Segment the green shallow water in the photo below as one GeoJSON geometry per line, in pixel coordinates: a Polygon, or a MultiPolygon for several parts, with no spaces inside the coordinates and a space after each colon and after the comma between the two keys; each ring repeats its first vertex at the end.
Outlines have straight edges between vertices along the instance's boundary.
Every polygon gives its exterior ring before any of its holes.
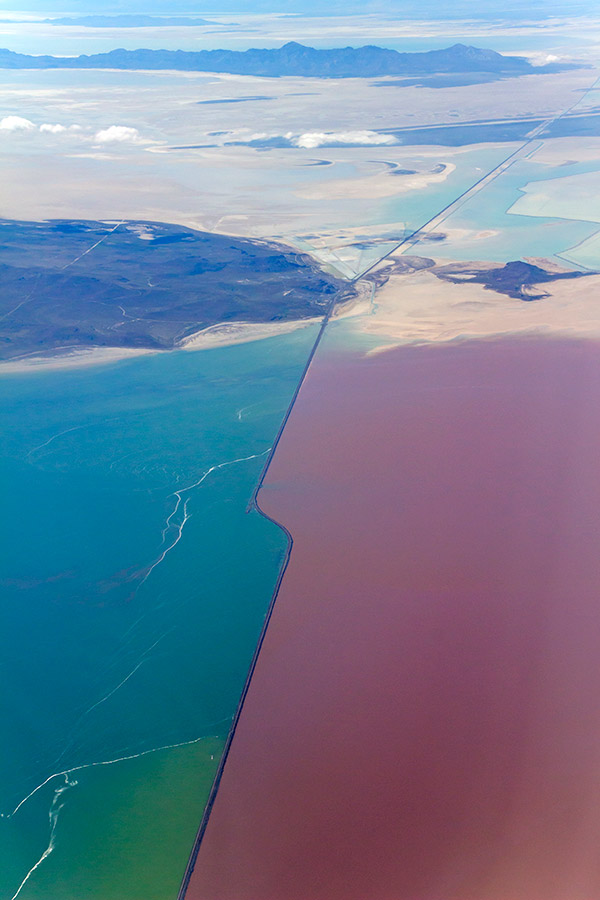
{"type": "MultiPolygon", "coordinates": [[[[116,900],[135,898],[154,900],[176,896],[181,879],[224,744],[223,740],[208,738],[198,743],[147,755],[112,765],[88,768],[70,776],[71,788],[61,796],[64,806],[58,814],[55,849],[33,874],[19,895],[40,900],[77,897],[116,900]]],[[[47,811],[55,788],[49,788],[47,795],[27,813],[32,818],[47,811]]]]}
{"type": "Polygon", "coordinates": [[[0,744],[0,898],[11,900],[22,881],[49,846],[54,825],[53,849],[24,884],[18,897],[70,900],[160,900],[175,896],[216,765],[233,716],[287,544],[281,530],[246,507],[316,334],[312,327],[279,338],[202,352],[158,355],[87,370],[33,373],[0,377],[0,406],[5,429],[2,462],[2,566],[0,574],[1,714],[5,726],[0,744]]]}

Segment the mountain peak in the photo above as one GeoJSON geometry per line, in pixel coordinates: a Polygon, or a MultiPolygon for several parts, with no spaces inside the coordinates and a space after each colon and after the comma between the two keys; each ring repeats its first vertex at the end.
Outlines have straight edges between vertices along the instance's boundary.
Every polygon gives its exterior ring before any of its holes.
{"type": "MultiPolygon", "coordinates": [[[[220,50],[178,51],[139,49],[133,51],[121,50],[70,58],[62,58],[49,56],[35,57],[0,50],[0,66],[7,68],[101,68],[174,70],[217,72],[268,77],[292,76],[301,77],[355,78],[483,72],[499,77],[527,74],[533,69],[528,60],[520,57],[502,55],[492,50],[482,49],[459,43],[447,48],[429,51],[400,53],[392,49],[373,46],[316,49],[292,40],[277,48],[267,49],[255,48],[245,51],[220,50]]],[[[534,70],[538,73],[543,72],[543,66],[534,70]]]]}

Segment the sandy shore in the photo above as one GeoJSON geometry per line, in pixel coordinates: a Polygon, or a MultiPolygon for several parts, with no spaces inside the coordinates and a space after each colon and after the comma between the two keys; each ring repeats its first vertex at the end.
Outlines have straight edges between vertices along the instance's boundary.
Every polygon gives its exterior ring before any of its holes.
{"type": "MultiPolygon", "coordinates": [[[[140,356],[179,351],[195,351],[261,340],[287,333],[316,324],[321,321],[319,316],[305,319],[274,323],[223,323],[211,326],[188,337],[170,350],[159,350],[132,348],[120,348],[67,349],[51,354],[26,357],[0,362],[0,374],[17,374],[36,371],[75,369],[111,363],[140,356]]],[[[343,307],[343,315],[353,314],[354,304],[349,303],[343,307]]]]}
{"type": "Polygon", "coordinates": [[[453,163],[443,161],[445,167],[442,172],[429,171],[417,172],[410,175],[392,176],[389,171],[362,178],[346,179],[335,179],[310,188],[303,188],[294,192],[296,196],[303,199],[316,200],[351,199],[380,199],[394,196],[416,190],[422,190],[433,184],[443,183],[456,168],[453,163]]]}
{"type": "Polygon", "coordinates": [[[372,284],[367,281],[358,281],[353,286],[353,294],[348,299],[337,304],[332,312],[331,319],[341,319],[359,317],[367,316],[373,308],[374,296],[374,289],[372,284]]]}
{"type": "Polygon", "coordinates": [[[240,322],[216,324],[200,331],[183,340],[177,349],[192,351],[255,341],[288,333],[320,322],[320,316],[305,319],[274,323],[244,323],[240,322]]]}
{"type": "Polygon", "coordinates": [[[29,356],[11,360],[0,362],[0,374],[17,374],[35,371],[58,370],[74,369],[106,364],[144,355],[149,355],[158,352],[149,349],[117,348],[95,348],[93,349],[75,349],[50,355],[29,356]]]}
{"type": "MultiPolygon", "coordinates": [[[[600,287],[600,275],[578,279],[544,283],[540,288],[549,296],[528,303],[487,289],[479,284],[445,282],[436,277],[434,268],[403,274],[391,274],[389,281],[377,291],[373,312],[356,320],[356,325],[363,333],[382,337],[382,346],[370,352],[378,352],[393,346],[414,343],[444,342],[458,339],[495,337],[503,335],[533,336],[538,335],[589,338],[600,338],[600,308],[595,300],[600,287]]],[[[550,270],[552,264],[547,261],[538,261],[550,270]]],[[[498,267],[498,263],[489,263],[490,268],[498,267]]]]}

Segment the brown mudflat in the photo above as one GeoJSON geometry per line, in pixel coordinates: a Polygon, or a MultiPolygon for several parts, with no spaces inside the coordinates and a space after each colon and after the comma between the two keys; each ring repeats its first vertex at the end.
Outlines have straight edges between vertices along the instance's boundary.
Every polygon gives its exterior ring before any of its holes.
{"type": "Polygon", "coordinates": [[[503,340],[394,350],[370,359],[337,358],[334,365],[323,351],[301,392],[259,499],[266,511],[289,526],[294,538],[293,552],[191,882],[187,900],[598,900],[600,887],[600,348],[593,342],[503,340]]]}

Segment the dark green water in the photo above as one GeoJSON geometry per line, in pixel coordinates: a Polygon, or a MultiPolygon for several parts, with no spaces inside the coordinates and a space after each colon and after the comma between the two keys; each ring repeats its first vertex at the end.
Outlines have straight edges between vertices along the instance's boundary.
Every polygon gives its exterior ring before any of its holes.
{"type": "Polygon", "coordinates": [[[0,740],[0,898],[9,900],[50,845],[52,849],[20,889],[21,900],[165,900],[174,897],[262,624],[287,543],[278,528],[245,508],[298,379],[316,332],[310,327],[290,335],[211,351],[158,355],[91,369],[0,377],[0,407],[3,420],[0,635],[2,736],[0,740]]]}

